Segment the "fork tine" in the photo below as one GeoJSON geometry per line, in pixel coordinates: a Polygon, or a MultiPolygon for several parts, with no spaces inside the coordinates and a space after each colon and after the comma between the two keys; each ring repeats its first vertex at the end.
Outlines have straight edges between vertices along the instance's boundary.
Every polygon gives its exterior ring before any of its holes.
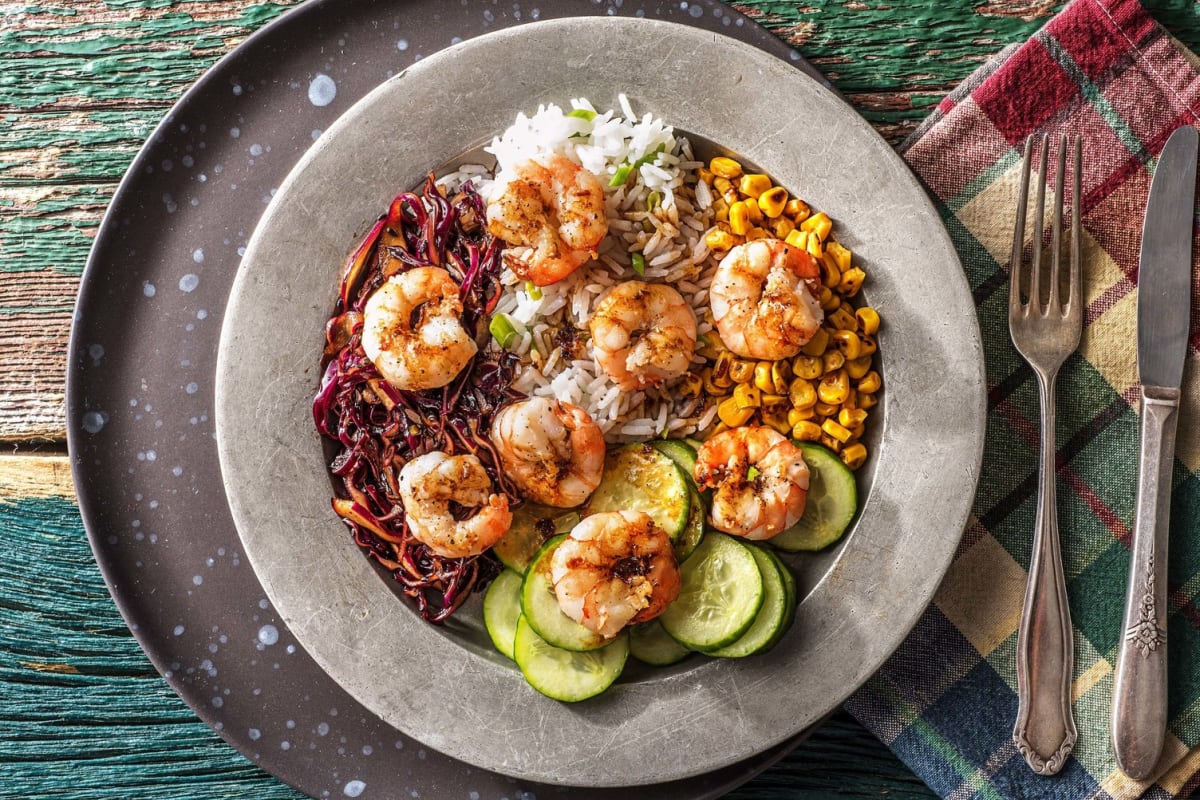
{"type": "Polygon", "coordinates": [[[1044,212],[1049,142],[1047,135],[1043,134],[1040,143],[1041,147],[1039,169],[1039,179],[1037,191],[1035,215],[1035,224],[1033,232],[1032,263],[1029,281],[1028,294],[1031,307],[1039,313],[1042,313],[1041,292],[1042,282],[1041,277],[1042,233],[1044,229],[1044,212]]]}
{"type": "Polygon", "coordinates": [[[1082,315],[1081,239],[1082,189],[1082,144],[1080,135],[1074,138],[1074,170],[1072,199],[1073,197],[1071,241],[1070,284],[1068,304],[1069,313],[1082,315]]]}
{"type": "Polygon", "coordinates": [[[1059,141],[1058,164],[1055,188],[1055,202],[1053,211],[1051,237],[1051,264],[1049,280],[1049,293],[1047,305],[1048,312],[1061,313],[1059,301],[1059,291],[1061,256],[1062,220],[1065,197],[1063,193],[1068,139],[1064,134],[1059,141]]]}
{"type": "Polygon", "coordinates": [[[1027,207],[1033,140],[1033,135],[1026,139],[1022,161],[1022,169],[1017,206],[1017,211],[1010,267],[1010,286],[1009,307],[1012,312],[1020,307],[1020,287],[1023,258],[1024,234],[1027,207]]]}

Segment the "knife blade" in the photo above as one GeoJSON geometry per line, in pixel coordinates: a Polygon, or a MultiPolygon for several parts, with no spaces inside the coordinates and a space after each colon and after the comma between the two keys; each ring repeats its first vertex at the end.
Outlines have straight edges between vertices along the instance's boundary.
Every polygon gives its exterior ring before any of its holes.
{"type": "Polygon", "coordinates": [[[1130,777],[1140,781],[1152,776],[1164,743],[1167,713],[1166,568],[1172,469],[1183,370],[1189,336],[1197,153],[1200,136],[1195,128],[1185,125],[1173,132],[1163,149],[1155,169],[1145,215],[1138,273],[1137,324],[1137,362],[1142,395],[1137,496],[1130,571],[1114,689],[1111,732],[1117,765],[1130,777]]]}

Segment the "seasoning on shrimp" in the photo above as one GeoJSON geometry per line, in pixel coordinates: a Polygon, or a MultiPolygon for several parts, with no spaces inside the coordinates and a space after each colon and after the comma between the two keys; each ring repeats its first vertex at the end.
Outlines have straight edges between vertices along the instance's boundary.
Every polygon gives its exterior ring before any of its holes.
{"type": "Polygon", "coordinates": [[[469,454],[452,456],[439,450],[416,457],[404,465],[399,476],[400,496],[404,506],[408,528],[413,536],[439,555],[450,558],[465,558],[481,554],[501,538],[511,525],[512,516],[506,495],[494,493],[492,482],[479,459],[469,454]],[[455,514],[456,509],[469,515],[460,520],[455,514]]]}
{"type": "Polygon", "coordinates": [[[616,285],[600,300],[589,324],[596,361],[603,371],[625,390],[641,389],[683,375],[690,366],[697,342],[697,324],[694,312],[677,290],[664,284],[653,284],[635,280],[616,285]]]}
{"type": "Polygon", "coordinates": [[[804,512],[810,474],[801,450],[786,437],[773,429],[765,426],[744,426],[722,431],[706,441],[698,451],[694,474],[698,486],[713,489],[709,521],[719,530],[751,540],[765,540],[789,528],[798,521],[804,512]]]}
{"type": "Polygon", "coordinates": [[[820,286],[820,270],[812,256],[777,239],[758,239],[733,247],[719,264],[711,286],[710,300],[713,317],[722,341],[735,354],[748,358],[773,360],[794,357],[819,329],[824,316],[817,293],[820,286]]]}
{"type": "Polygon", "coordinates": [[[600,483],[604,467],[605,445],[602,431],[584,409],[569,403],[540,397],[534,397],[504,406],[494,417],[491,429],[491,440],[504,469],[525,498],[549,506],[568,508],[581,505],[600,483]]]}
{"type": "Polygon", "coordinates": [[[669,536],[645,512],[621,510],[590,515],[577,524],[553,553],[551,559],[551,577],[560,607],[567,616],[606,638],[613,638],[628,624],[648,621],[658,616],[678,597],[681,587],[681,577],[669,536]]]}
{"type": "Polygon", "coordinates": [[[371,295],[364,308],[362,346],[380,374],[394,387],[404,390],[421,390],[441,387],[451,382],[471,360],[478,348],[461,324],[462,305],[459,286],[446,270],[434,267],[417,267],[391,277],[371,295]]]}
{"type": "Polygon", "coordinates": [[[545,286],[563,279],[594,257],[608,230],[604,191],[599,179],[561,154],[551,154],[541,161],[532,159],[514,167],[515,176],[488,203],[487,216],[489,232],[511,245],[504,254],[505,261],[515,274],[539,286],[545,286]]]}

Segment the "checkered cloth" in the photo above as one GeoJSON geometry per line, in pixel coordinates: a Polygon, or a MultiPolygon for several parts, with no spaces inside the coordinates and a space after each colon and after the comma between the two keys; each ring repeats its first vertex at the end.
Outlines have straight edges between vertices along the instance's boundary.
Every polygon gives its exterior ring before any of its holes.
{"type": "Polygon", "coordinates": [[[1141,224],[1155,159],[1177,125],[1198,123],[1200,83],[1195,57],[1176,42],[1133,0],[1075,0],[1028,42],[1003,52],[948,96],[904,148],[906,159],[931,192],[961,256],[975,300],[985,350],[989,398],[984,464],[973,513],[953,565],[932,603],[904,645],[846,706],[941,796],[960,798],[1116,798],[1187,796],[1200,786],[1200,374],[1196,370],[1196,327],[1188,354],[1173,493],[1169,563],[1169,723],[1164,754],[1153,782],[1133,782],[1117,769],[1108,735],[1115,662],[1124,601],[1135,498],[1139,399],[1135,349],[1136,286],[1141,224]],[[1058,381],[1058,510],[1075,645],[1073,707],[1080,736],[1073,755],[1057,777],[1039,777],[1030,770],[1010,738],[1017,710],[1015,663],[1017,632],[1031,551],[1037,482],[1038,406],[1035,378],[1011,344],[1007,324],[1008,267],[1023,139],[1038,132],[1084,134],[1083,220],[1086,317],[1081,347],[1066,363],[1058,381]]]}

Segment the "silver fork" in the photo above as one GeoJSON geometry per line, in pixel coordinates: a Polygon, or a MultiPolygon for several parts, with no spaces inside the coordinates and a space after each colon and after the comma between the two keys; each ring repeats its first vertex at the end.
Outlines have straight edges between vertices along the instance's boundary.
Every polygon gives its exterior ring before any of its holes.
{"type": "Polygon", "coordinates": [[[1081,256],[1080,241],[1081,140],[1074,137],[1073,211],[1071,224],[1070,255],[1065,303],[1061,301],[1061,253],[1067,137],[1061,138],[1051,234],[1051,260],[1048,277],[1042,274],[1042,247],[1049,141],[1042,135],[1031,264],[1026,272],[1023,256],[1033,137],[1026,141],[1010,270],[1009,325],[1012,342],[1037,375],[1041,413],[1038,498],[1032,554],[1018,637],[1017,672],[1019,706],[1012,739],[1033,771],[1048,776],[1060,771],[1078,738],[1069,697],[1073,670],[1072,629],[1060,549],[1055,496],[1055,388],[1058,369],[1079,344],[1082,327],[1081,256]]]}

